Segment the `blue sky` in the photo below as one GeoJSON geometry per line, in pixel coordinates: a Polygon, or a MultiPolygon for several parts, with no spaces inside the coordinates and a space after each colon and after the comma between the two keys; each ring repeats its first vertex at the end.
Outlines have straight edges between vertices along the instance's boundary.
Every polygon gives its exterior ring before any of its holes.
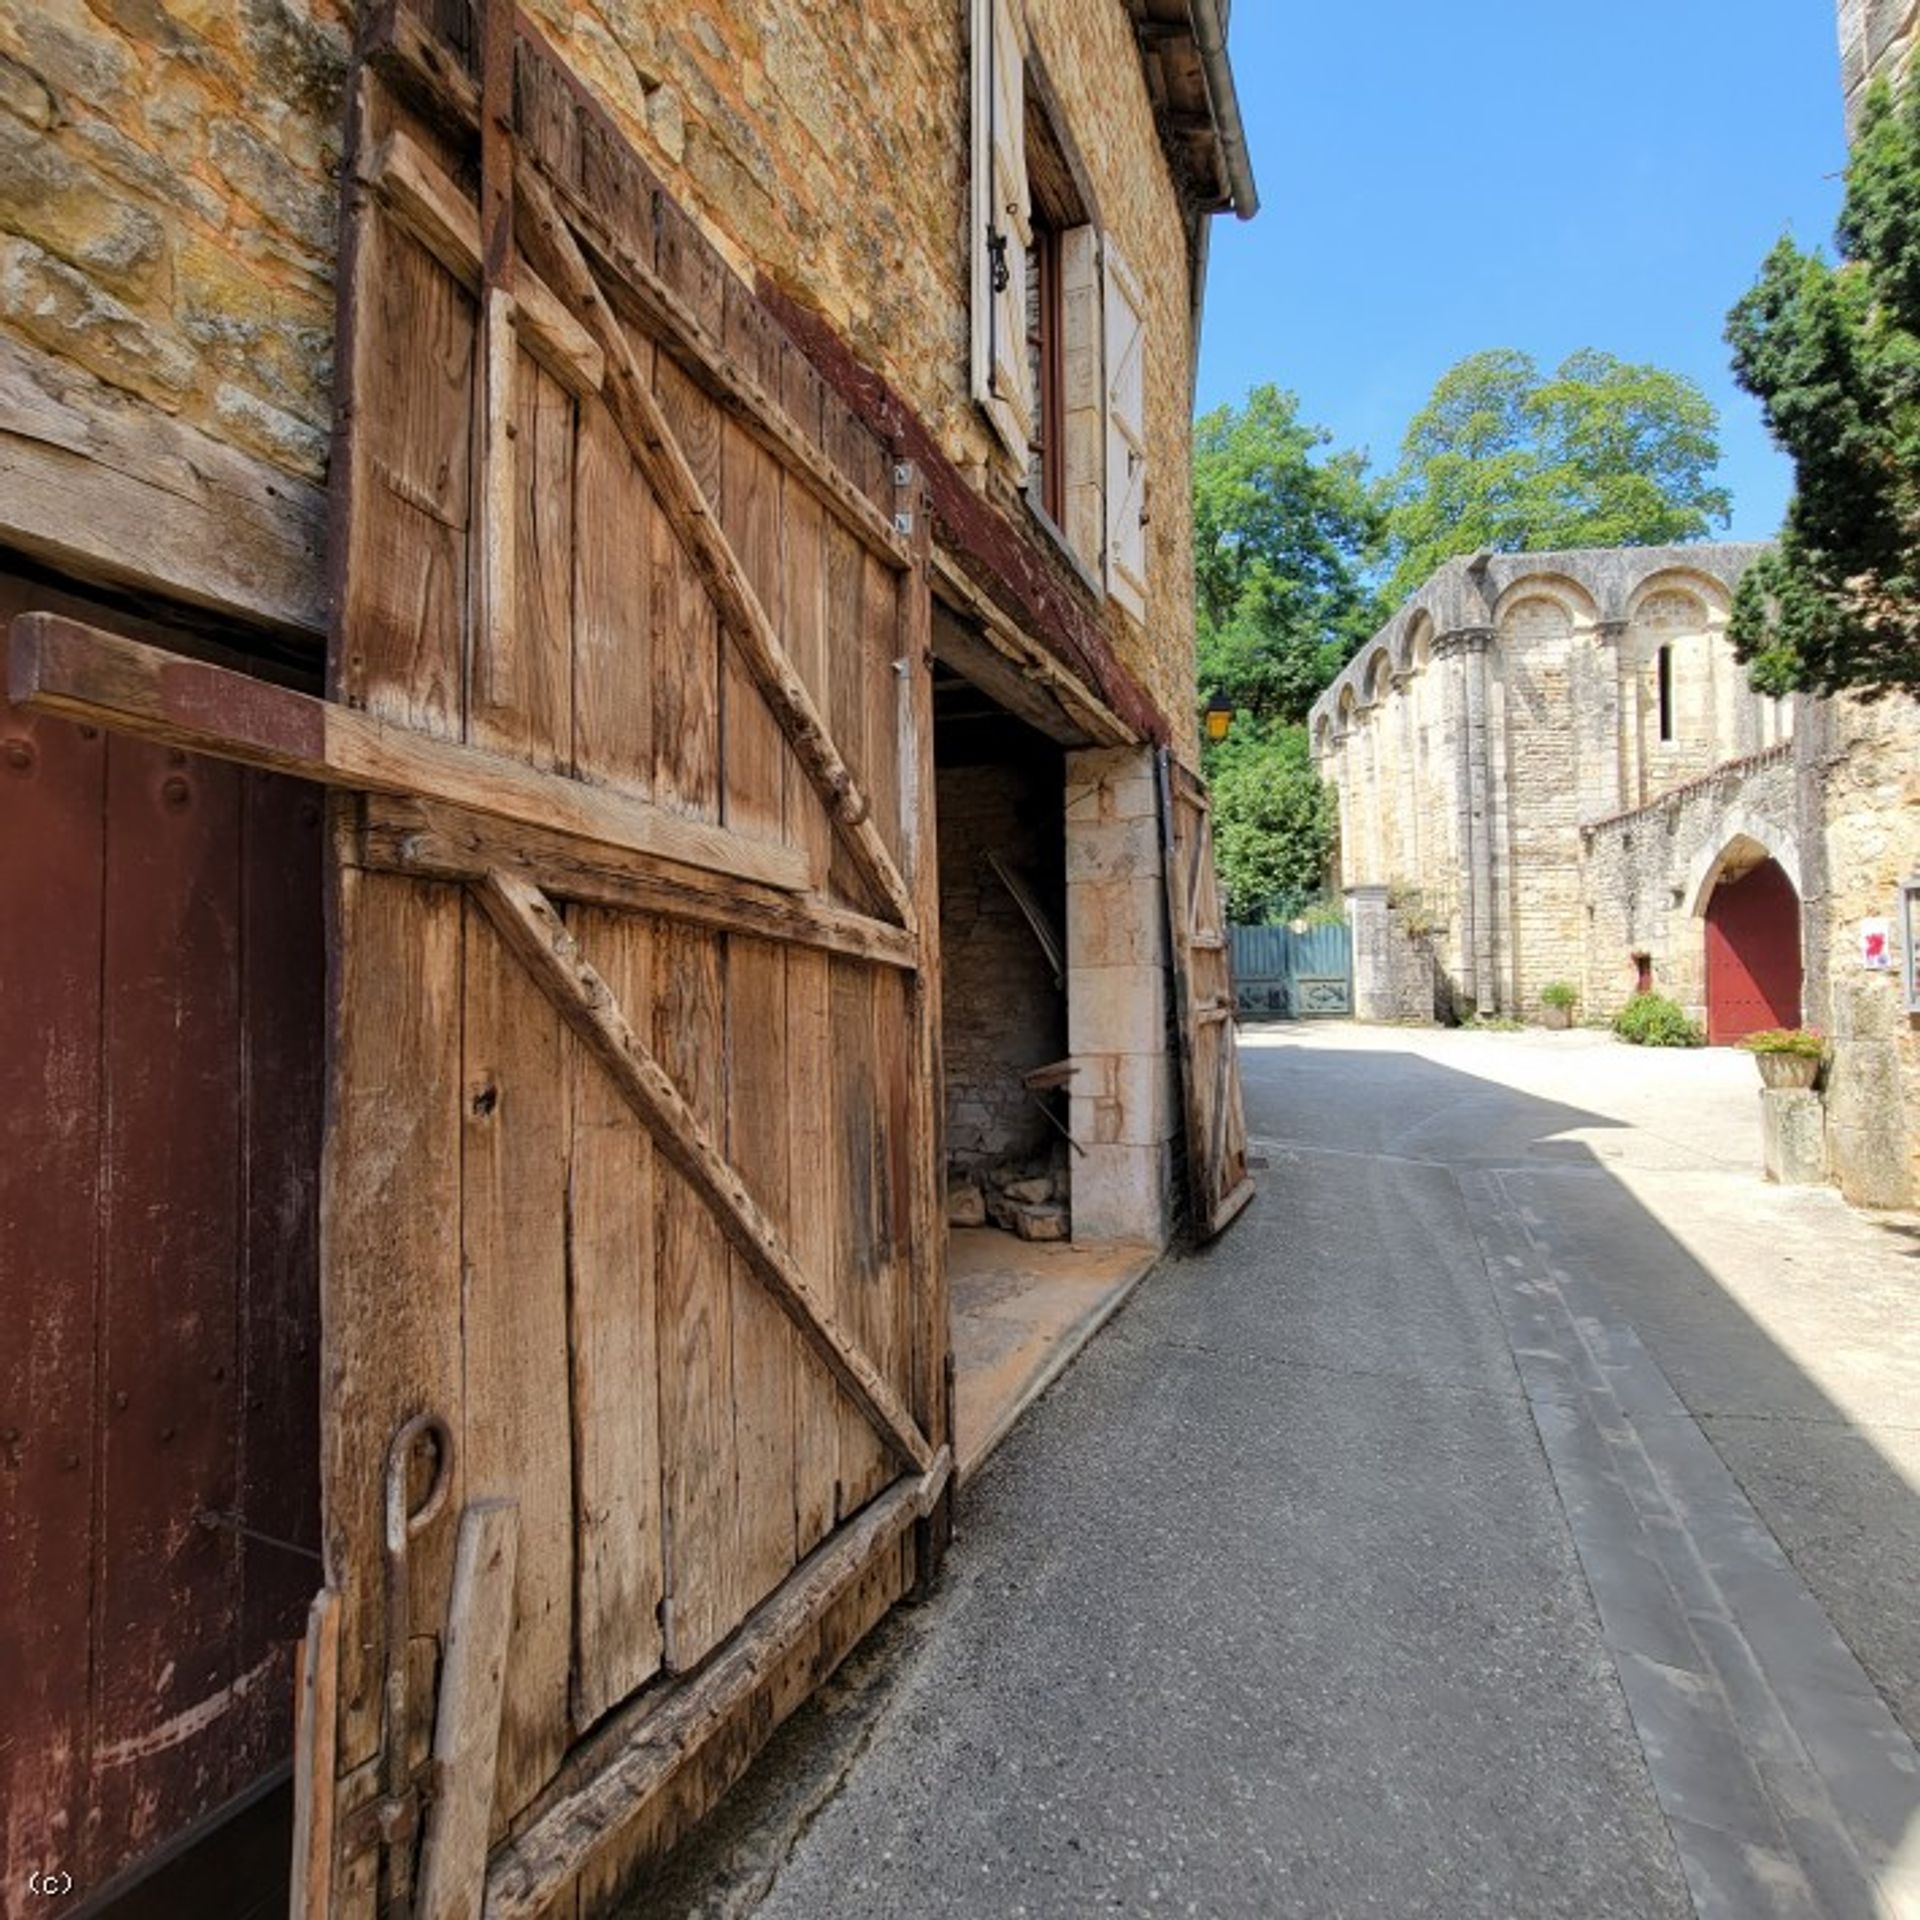
{"type": "Polygon", "coordinates": [[[1839,203],[1844,144],[1832,0],[1480,0],[1375,0],[1363,7],[1243,0],[1233,9],[1232,54],[1264,209],[1254,222],[1215,221],[1198,396],[1203,411],[1269,379],[1300,393],[1306,416],[1390,466],[1403,429],[1446,367],[1482,347],[1517,346],[1548,366],[1584,345],[1690,373],[1722,412],[1723,482],[1733,493],[1732,537],[1766,538],[1776,531],[1791,475],[1727,371],[1723,318],[1783,229],[1804,244],[1828,244],[1839,203]]]}

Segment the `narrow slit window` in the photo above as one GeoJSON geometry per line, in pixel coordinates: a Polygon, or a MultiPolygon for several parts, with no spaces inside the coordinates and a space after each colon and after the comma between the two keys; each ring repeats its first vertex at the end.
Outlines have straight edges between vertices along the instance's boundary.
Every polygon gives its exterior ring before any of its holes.
{"type": "Polygon", "coordinates": [[[1661,645],[1657,655],[1657,685],[1659,738],[1662,743],[1671,743],[1674,738],[1673,663],[1671,645],[1661,645]]]}

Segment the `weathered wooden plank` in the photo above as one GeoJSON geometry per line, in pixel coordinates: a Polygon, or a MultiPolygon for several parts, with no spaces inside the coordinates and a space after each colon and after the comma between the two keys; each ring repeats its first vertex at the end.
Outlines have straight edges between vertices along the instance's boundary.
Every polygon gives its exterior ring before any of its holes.
{"type": "MultiPolygon", "coordinates": [[[[563,387],[526,356],[520,356],[512,388],[515,428],[500,440],[508,463],[507,511],[513,532],[499,547],[510,559],[504,575],[514,594],[512,619],[476,635],[469,714],[470,744],[549,770],[567,765],[572,756],[573,669],[571,623],[573,559],[574,405],[563,387]]],[[[479,528],[482,570],[495,543],[491,512],[479,528]]]]}
{"type": "MultiPolygon", "coordinates": [[[[832,1165],[834,1083],[831,1036],[830,969],[824,954],[789,951],[787,958],[787,1005],[783,1052],[787,1083],[783,1105],[792,1131],[791,1161],[798,1174],[790,1186],[788,1226],[794,1255],[805,1271],[823,1276],[823,1293],[838,1308],[837,1220],[833,1182],[822,1173],[832,1165]]],[[[825,1364],[802,1344],[794,1381],[794,1507],[797,1550],[805,1555],[830,1532],[838,1516],[840,1395],[825,1364]]]]}
{"type": "Polygon", "coordinates": [[[352,710],[45,614],[29,613],[11,623],[8,691],[16,704],[331,785],[442,800],[500,820],[526,824],[799,893],[809,884],[804,854],[673,815],[650,802],[526,765],[501,753],[423,735],[352,710]]]}
{"type": "Polygon", "coordinates": [[[7,545],[78,577],[162,595],[315,640],[326,627],[326,505],[324,492],[310,481],[240,451],[96,380],[72,363],[42,353],[11,334],[0,335],[0,533],[7,545]]]}
{"type": "Polygon", "coordinates": [[[502,1716],[494,1823],[502,1829],[550,1776],[566,1747],[572,1646],[573,1505],[565,1252],[568,1111],[562,1072],[562,1035],[555,1010],[476,906],[468,905],[464,944],[464,1085],[460,1207],[464,1283],[460,1321],[466,1388],[464,1458],[467,1499],[501,1495],[519,1504],[521,1554],[515,1583],[513,1649],[502,1716]]]}
{"type": "Polygon", "coordinates": [[[1169,906],[1178,1045],[1187,1151],[1189,1205],[1196,1237],[1213,1238],[1243,1209],[1254,1192],[1245,1164],[1245,1137],[1235,1039],[1230,957],[1226,943],[1213,856],[1210,801],[1204,785],[1163,751],[1157,758],[1164,863],[1169,906]]]}
{"type": "Polygon", "coordinates": [[[487,1920],[530,1920],[553,1891],[591,1869],[646,1812],[657,1793],[731,1726],[792,1649],[938,1499],[950,1474],[950,1456],[943,1448],[919,1477],[903,1480],[802,1564],[721,1656],[695,1680],[682,1685],[635,1725],[622,1753],[575,1791],[549,1808],[497,1854],[487,1876],[487,1920]]]}
{"type": "Polygon", "coordinates": [[[514,1607],[519,1527],[517,1509],[511,1501],[490,1498],[470,1502],[460,1522],[433,1752],[436,1789],[429,1810],[416,1912],[422,1920],[470,1920],[481,1911],[514,1607]]]}
{"type": "MultiPolygon", "coordinates": [[[[659,1392],[657,1237],[658,1181],[647,1131],[570,1031],[568,1076],[573,1106],[568,1240],[575,1500],[573,1727],[580,1732],[601,1719],[657,1671],[664,1651],[659,1608],[664,1595],[659,1392]]],[[[577,771],[645,792],[653,779],[647,494],[625,445],[602,407],[581,408],[574,461],[573,750],[577,771]]],[[[652,932],[631,914],[576,906],[568,921],[578,939],[598,956],[609,986],[626,1005],[650,1009],[655,999],[652,932]]]]}
{"type": "Polygon", "coordinates": [[[103,1103],[100,1069],[106,741],[59,720],[34,718],[0,705],[0,788],[7,824],[0,836],[0,1245],[0,1313],[18,1333],[0,1342],[0,1417],[16,1433],[0,1510],[0,1616],[7,1624],[8,1737],[0,1738],[0,1869],[8,1887],[23,1888],[36,1865],[68,1859],[78,1880],[90,1862],[84,1815],[91,1789],[90,1652],[89,1582],[95,1547],[97,1375],[103,1103]]]}
{"type": "Polygon", "coordinates": [[[650,794],[654,783],[652,620],[652,508],[644,481],[604,407],[588,406],[579,409],[574,478],[573,763],[581,777],[610,780],[631,793],[650,794]]]}
{"type": "MultiPolygon", "coordinates": [[[[794,1331],[743,1255],[731,1256],[734,1415],[739,1485],[737,1548],[741,1603],[750,1606],[782,1580],[796,1562],[793,1407],[796,1365],[794,1331]]],[[[740,1038],[728,1049],[726,1146],[729,1160],[779,1232],[790,1225],[788,1091],[780,1050],[787,1024],[786,957],[778,946],[735,938],[727,948],[728,1030],[740,1038]]],[[[784,837],[790,757],[778,727],[735,643],[724,652],[722,688],[727,824],[751,837],[784,837]]],[[[722,427],[720,527],[748,585],[777,629],[782,618],[781,477],[778,467],[737,424],[722,427]]],[[[777,377],[777,345],[736,282],[728,282],[724,323],[727,345],[736,358],[766,378],[777,377]]],[[[815,797],[807,791],[799,802],[817,813],[815,797]]]]}
{"type": "MultiPolygon", "coordinates": [[[[829,972],[824,953],[789,948],[786,958],[787,1006],[784,1046],[791,1163],[798,1172],[790,1187],[788,1226],[795,1257],[808,1272],[822,1275],[828,1299],[834,1299],[835,1229],[832,1186],[817,1171],[831,1165],[832,1099],[829,972]]],[[[781,591],[785,636],[795,666],[822,712],[831,712],[826,563],[827,515],[816,497],[788,481],[783,498],[784,549],[781,591]]],[[[802,1342],[798,1344],[794,1386],[794,1502],[797,1551],[808,1553],[829,1533],[837,1516],[839,1396],[829,1372],[802,1342]]],[[[815,871],[824,876],[831,866],[833,835],[810,784],[790,764],[787,799],[789,836],[808,850],[815,871]]],[[[813,446],[820,440],[821,396],[817,375],[789,343],[781,357],[782,395],[787,411],[813,446]]]]}
{"type": "MultiPolygon", "coordinates": [[[[458,1434],[463,1421],[463,1367],[458,1341],[462,1296],[460,1243],[462,976],[460,891],[420,880],[347,870],[336,875],[328,1137],[323,1162],[324,1274],[322,1434],[329,1579],[342,1594],[339,1767],[342,1775],[372,1758],[380,1744],[385,1646],[383,1540],[386,1451],[393,1433],[417,1412],[437,1411],[458,1434]]],[[[414,1541],[410,1556],[414,1632],[438,1634],[451,1576],[452,1529],[436,1525],[414,1541]]],[[[462,1461],[456,1453],[449,1492],[460,1500],[462,1461]]]]}
{"type": "Polygon", "coordinates": [[[427,252],[361,199],[351,202],[345,244],[351,266],[349,303],[342,320],[340,416],[352,424],[336,460],[335,553],[345,587],[336,610],[329,648],[329,693],[384,721],[451,740],[462,732],[471,407],[478,326],[475,302],[427,252]]]}
{"type": "MultiPolygon", "coordinates": [[[[390,215],[464,287],[477,294],[482,286],[482,243],[479,216],[473,204],[405,129],[395,129],[361,164],[359,177],[379,194],[390,215]]],[[[604,378],[604,359],[597,344],[537,276],[520,264],[512,288],[513,319],[521,345],[574,394],[584,398],[598,391],[604,378]]]]}
{"type": "MultiPolygon", "coordinates": [[[[665,1566],[664,1660],[671,1671],[684,1671],[701,1661],[740,1617],[737,1549],[739,1486],[732,1394],[733,1332],[729,1253],[721,1227],[697,1179],[654,1130],[650,1112],[634,1108],[655,1139],[659,1205],[658,1297],[665,1566]]],[[[652,1034],[661,1070],[684,1095],[685,1114],[711,1138],[724,1128],[727,1033],[722,939],[676,927],[657,934],[658,974],[652,1034]]]]}
{"type": "Polygon", "coordinates": [[[731,1246],[743,1253],[873,1426],[906,1463],[924,1471],[933,1454],[887,1382],[846,1336],[779,1234],[723,1156],[671,1078],[633,1031],[599,975],[582,956],[558,915],[537,889],[497,873],[477,893],[506,940],[647,1123],[661,1152],[710,1205],[731,1246]]]}
{"type": "MultiPolygon", "coordinates": [[[[762,1283],[754,1260],[736,1250],[732,1255],[733,1409],[739,1494],[736,1552],[741,1606],[750,1607],[784,1578],[796,1561],[794,1420],[795,1332],[781,1306],[762,1283]]],[[[790,1226],[789,1085],[782,1050],[789,1020],[785,956],[777,946],[735,937],[729,941],[727,967],[728,1019],[736,1041],[727,1051],[727,1158],[742,1186],[752,1192],[770,1227],[784,1238],[790,1226]]]]}
{"type": "MultiPolygon", "coordinates": [[[[933,686],[932,506],[921,475],[910,462],[898,461],[895,468],[895,517],[910,528],[917,563],[896,584],[897,653],[904,667],[899,684],[902,842],[907,874],[915,889],[921,962],[906,989],[910,1047],[907,1072],[911,1100],[908,1227],[910,1402],[921,1428],[936,1445],[951,1443],[952,1324],[947,1269],[939,886],[933,686]]],[[[917,1579],[925,1586],[936,1572],[951,1530],[951,1504],[945,1500],[916,1532],[917,1579]]]]}
{"type": "MultiPolygon", "coordinates": [[[[693,564],[665,516],[649,502],[648,526],[651,534],[650,628],[655,754],[654,795],[662,806],[704,820],[719,820],[721,811],[720,681],[721,643],[718,617],[693,564]]],[[[716,498],[719,485],[718,427],[711,408],[670,362],[656,357],[652,371],[662,409],[716,498]]]]}
{"type": "MultiPolygon", "coordinates": [[[[571,1693],[574,1729],[590,1727],[652,1676],[663,1657],[659,1608],[664,1593],[659,1416],[657,1213],[660,1195],[651,1141],[644,1127],[578,1040],[568,1035],[573,1108],[568,1245],[574,1484],[576,1662],[571,1693]]],[[[631,915],[577,908],[568,922],[577,939],[595,953],[611,990],[628,1006],[650,1007],[655,997],[652,932],[631,915]]]]}
{"type": "MultiPolygon", "coordinates": [[[[885,1098],[875,1046],[875,984],[870,972],[837,959],[830,963],[829,1002],[833,1136],[830,1162],[838,1257],[832,1299],[851,1339],[872,1356],[876,1374],[885,1377],[892,1272],[884,1232],[884,1170],[881,1116],[885,1098]]],[[[841,1517],[857,1511],[892,1477],[893,1465],[869,1422],[843,1403],[840,1421],[839,1470],[841,1517]]]]}
{"type": "Polygon", "coordinates": [[[289,1920],[331,1920],[332,1901],[341,1603],[337,1590],[324,1586],[312,1599],[299,1662],[296,1697],[293,1784],[294,1829],[289,1894],[289,1920]]]}
{"type": "Polygon", "coordinates": [[[94,1583],[95,1701],[93,1840],[102,1866],[135,1860],[231,1794],[230,1716],[259,1677],[236,1673],[238,1541],[196,1522],[199,1512],[233,1510],[237,1467],[240,1090],[238,773],[229,766],[116,739],[107,750],[101,1059],[104,1084],[99,1561],[115,1577],[94,1583]]]}
{"type": "MultiPolygon", "coordinates": [[[[942,595],[974,616],[986,641],[1004,658],[1015,673],[1047,689],[1090,743],[1097,745],[1140,745],[1140,732],[1109,709],[1085,683],[1051,657],[1019,628],[949,552],[942,548],[933,555],[932,564],[942,595]]],[[[1044,725],[1040,730],[1055,734],[1055,728],[1044,725]]],[[[1008,702],[1018,710],[1018,701],[1008,702]]]]}
{"type": "MultiPolygon", "coordinates": [[[[467,1386],[465,1453],[468,1498],[505,1495],[519,1506],[512,1645],[500,1713],[491,1825],[501,1832],[555,1771],[570,1737],[575,1541],[567,1253],[571,1101],[566,1079],[570,1050],[555,1009],[471,901],[464,917],[464,1114],[461,1219],[465,1274],[461,1327],[467,1386]]],[[[474,544],[482,582],[503,511],[510,521],[512,617],[481,604],[467,704],[470,745],[542,768],[572,759],[573,403],[564,389],[528,358],[516,358],[508,422],[495,386],[483,387],[480,486],[485,507],[474,544]],[[490,499],[485,461],[491,447],[507,460],[507,499],[490,499]]],[[[498,106],[483,119],[483,196],[490,330],[511,279],[511,144],[503,124],[511,89],[511,0],[486,0],[482,60],[498,106]]]]}
{"type": "Polygon", "coordinates": [[[839,907],[820,895],[783,893],[719,875],[610,849],[582,853],[577,839],[526,828],[509,828],[457,809],[369,795],[358,845],[360,861],[371,867],[466,881],[495,868],[515,872],[558,898],[639,912],[691,925],[839,953],[895,969],[911,969],[919,962],[913,938],[897,927],[839,907]]]}
{"type": "Polygon", "coordinates": [[[607,357],[606,400],[656,493],[660,509],[683,542],[747,668],[828,807],[835,826],[862,876],[903,925],[911,923],[911,898],[857,784],[727,539],[624,334],[551,196],[530,169],[522,166],[516,182],[545,248],[560,297],[594,333],[607,357]]]}

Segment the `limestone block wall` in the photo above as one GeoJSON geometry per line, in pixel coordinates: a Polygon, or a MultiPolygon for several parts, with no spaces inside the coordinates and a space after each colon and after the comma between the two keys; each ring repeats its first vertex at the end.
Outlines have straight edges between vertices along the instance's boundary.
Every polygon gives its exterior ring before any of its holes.
{"type": "Polygon", "coordinates": [[[1760,548],[1730,545],[1487,556],[1448,563],[1370,642],[1317,705],[1311,720],[1317,765],[1337,790],[1340,818],[1339,884],[1387,887],[1431,924],[1434,959],[1462,1011],[1537,1013],[1547,983],[1582,978],[1588,949],[1582,825],[1631,810],[1724,764],[1776,746],[1791,734],[1791,708],[1753,693],[1723,631],[1734,585],[1760,548]]]}
{"type": "Polygon", "coordinates": [[[171,416],[305,479],[324,475],[330,407],[337,169],[352,7],[344,0],[32,0],[0,10],[0,330],[171,416]]]}
{"type": "Polygon", "coordinates": [[[1073,1235],[1076,1242],[1123,1241],[1164,1246],[1173,1229],[1174,1144],[1180,1112],[1169,1032],[1171,996],[1157,785],[1152,752],[1146,749],[1100,749],[1067,755],[1066,846],[1069,1052],[1076,1066],[1070,1097],[1070,1131],[1083,1149],[1071,1161],[1073,1235]]]}
{"type": "MultiPolygon", "coordinates": [[[[344,0],[12,0],[0,19],[0,330],[293,475],[319,480],[327,461],[342,92],[357,7],[344,0]]],[[[855,7],[804,0],[712,0],[694,7],[638,5],[631,0],[529,0],[528,11],[744,278],[762,277],[813,310],[916,407],[945,451],[1013,511],[1017,482],[968,396],[969,74],[966,6],[877,0],[855,7]]],[[[1192,287],[1184,218],[1153,115],[1131,18],[1120,0],[1027,0],[1030,33],[1087,174],[1101,224],[1121,246],[1145,296],[1145,386],[1151,486],[1149,604],[1142,624],[1109,607],[1102,615],[1117,653],[1173,722],[1187,758],[1194,758],[1189,462],[1192,287]]]]}
{"type": "Polygon", "coordinates": [[[1842,76],[1849,126],[1854,122],[1871,77],[1903,67],[1920,41],[1920,0],[1839,0],[1838,11],[1842,76]]]}
{"type": "Polygon", "coordinates": [[[1047,1158],[1057,1136],[1022,1084],[1022,1075],[1066,1056],[1066,995],[1037,938],[986,856],[996,854],[1027,884],[1058,930],[1066,924],[1061,754],[1043,749],[1030,754],[938,769],[936,800],[939,843],[943,1027],[948,1163],[957,1174],[972,1174],[1011,1158],[1047,1158]]]}
{"type": "Polygon", "coordinates": [[[1634,993],[1638,982],[1637,954],[1650,958],[1653,987],[1705,1021],[1705,910],[1717,870],[1731,850],[1757,847],[1778,861],[1798,885],[1803,883],[1793,749],[1783,744],[1759,755],[1733,761],[1647,805],[1589,825],[1582,833],[1583,948],[1576,968],[1565,977],[1581,991],[1580,1018],[1610,1020],[1634,993]]]}
{"type": "Polygon", "coordinates": [[[1826,1084],[1830,1160],[1836,1181],[1856,1204],[1899,1208],[1920,1203],[1920,1017],[1906,1012],[1898,963],[1891,972],[1871,972],[1861,964],[1861,921],[1898,918],[1900,882],[1920,877],[1920,702],[1896,698],[1871,705],[1852,700],[1812,703],[1795,750],[1798,797],[1807,854],[1803,884],[1808,920],[1806,1018],[1829,1033],[1833,1044],[1826,1084]]]}

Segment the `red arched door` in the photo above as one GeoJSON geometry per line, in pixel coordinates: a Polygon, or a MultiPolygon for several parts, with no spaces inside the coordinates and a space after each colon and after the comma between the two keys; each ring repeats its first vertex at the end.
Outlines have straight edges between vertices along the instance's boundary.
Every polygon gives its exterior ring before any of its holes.
{"type": "Polygon", "coordinates": [[[1706,971],[1709,1042],[1727,1045],[1763,1028],[1798,1026],[1801,1018],[1800,900],[1791,880],[1775,861],[1771,859],[1714,889],[1706,911],[1706,971]]]}

